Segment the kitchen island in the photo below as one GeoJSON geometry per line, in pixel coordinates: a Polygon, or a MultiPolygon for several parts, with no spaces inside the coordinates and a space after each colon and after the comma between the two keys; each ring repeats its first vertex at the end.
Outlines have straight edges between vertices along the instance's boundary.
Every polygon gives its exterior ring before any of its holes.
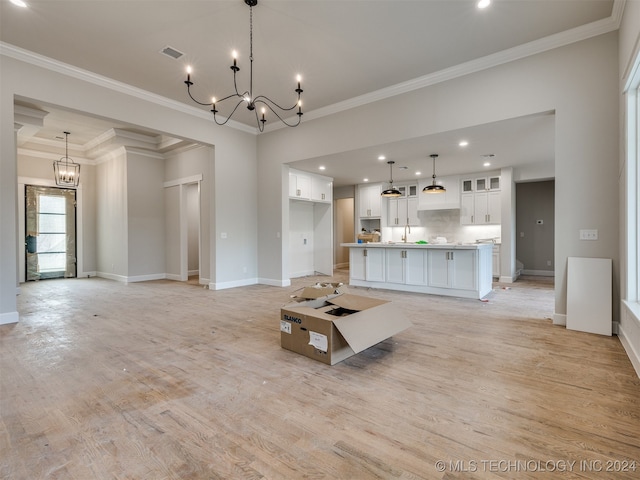
{"type": "Polygon", "coordinates": [[[408,243],[344,243],[340,245],[350,249],[350,285],[356,286],[471,298],[481,299],[492,290],[492,252],[493,248],[491,244],[420,244],[408,243]]]}

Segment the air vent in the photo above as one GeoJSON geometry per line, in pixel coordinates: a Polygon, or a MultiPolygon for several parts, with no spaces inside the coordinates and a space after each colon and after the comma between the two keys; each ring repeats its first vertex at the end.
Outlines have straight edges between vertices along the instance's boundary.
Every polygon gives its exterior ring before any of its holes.
{"type": "Polygon", "coordinates": [[[169,46],[166,46],[159,52],[170,57],[174,59],[178,59],[184,55],[183,53],[169,46]]]}

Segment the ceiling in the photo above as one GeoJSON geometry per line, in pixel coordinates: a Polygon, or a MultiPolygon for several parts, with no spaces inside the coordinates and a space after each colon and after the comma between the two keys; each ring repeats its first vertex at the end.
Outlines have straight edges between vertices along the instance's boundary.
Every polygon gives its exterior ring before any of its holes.
{"type": "MultiPolygon", "coordinates": [[[[399,84],[538,42],[571,41],[571,35],[588,31],[604,33],[620,0],[494,0],[489,9],[477,10],[475,0],[260,0],[254,11],[254,93],[267,95],[280,103],[294,102],[295,74],[302,74],[305,120],[351,99],[383,92],[399,84]]],[[[0,0],[0,41],[78,67],[177,101],[192,105],[185,92],[185,67],[192,64],[195,93],[205,99],[227,95],[232,91],[231,49],[239,51],[239,88],[248,82],[249,9],[243,0],[128,0],[27,0],[28,8],[18,8],[7,0],[0,0]],[[166,45],[185,53],[178,61],[160,53],[166,45]]],[[[430,153],[438,153],[437,175],[475,171],[483,155],[494,154],[492,168],[539,161],[553,162],[553,114],[476,127],[407,142],[296,163],[295,167],[317,172],[321,161],[328,168],[322,173],[334,177],[336,186],[360,183],[366,174],[373,181],[388,180],[388,166],[376,159],[380,153],[408,168],[394,170],[394,179],[415,178],[416,168],[431,177],[430,153]],[[471,143],[464,150],[456,145],[464,136],[471,143]]],[[[90,119],[57,114],[44,121],[49,135],[69,129],[68,122],[73,121],[76,141],[109,123],[105,118],[93,125],[90,119]]],[[[252,119],[243,108],[234,120],[251,125],[252,119]]]]}

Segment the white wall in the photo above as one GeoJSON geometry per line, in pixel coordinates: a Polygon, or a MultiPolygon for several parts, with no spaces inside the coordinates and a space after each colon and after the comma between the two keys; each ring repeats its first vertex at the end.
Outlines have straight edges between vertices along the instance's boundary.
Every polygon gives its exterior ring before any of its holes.
{"type": "MultiPolygon", "coordinates": [[[[556,111],[556,238],[555,242],[556,298],[555,304],[556,320],[561,324],[566,311],[566,265],[568,256],[593,256],[613,258],[615,271],[619,269],[618,246],[618,203],[615,196],[604,193],[617,190],[616,159],[618,155],[617,36],[614,32],[364,106],[307,122],[294,130],[284,129],[261,135],[258,140],[260,189],[259,222],[267,234],[264,242],[260,243],[260,278],[282,279],[286,273],[282,268],[281,241],[273,232],[286,228],[287,217],[283,217],[276,198],[269,198],[267,192],[282,187],[282,178],[276,167],[283,163],[461,128],[543,112],[556,111]],[[597,228],[601,233],[599,242],[580,242],[577,231],[582,228],[597,228]]],[[[615,296],[620,298],[616,287],[615,296]]]]}
{"type": "MultiPolygon", "coordinates": [[[[208,200],[211,207],[209,213],[211,242],[206,247],[210,252],[211,281],[222,286],[255,282],[257,267],[257,177],[255,135],[231,128],[223,128],[215,125],[207,112],[159,97],[87,72],[53,62],[48,59],[25,52],[8,52],[3,50],[0,60],[2,79],[0,83],[0,249],[4,252],[16,252],[0,256],[0,323],[18,321],[16,304],[18,260],[17,209],[17,184],[16,141],[14,127],[14,102],[16,98],[46,105],[50,104],[132,125],[209,145],[215,145],[215,162],[211,162],[211,178],[217,178],[208,200]],[[227,229],[231,241],[221,242],[215,237],[216,230],[227,229]],[[229,208],[231,198],[233,207],[229,208]]],[[[113,261],[113,269],[123,276],[127,273],[113,261]]],[[[110,267],[109,260],[104,258],[97,269],[110,267]]],[[[96,244],[104,243],[104,238],[97,237],[96,244]]]]}
{"type": "MultiPolygon", "coordinates": [[[[211,245],[211,219],[213,215],[214,207],[212,200],[214,183],[214,167],[215,151],[214,147],[207,145],[203,145],[184,151],[179,151],[167,156],[165,163],[165,181],[170,183],[177,182],[191,182],[194,177],[201,176],[200,187],[200,209],[199,213],[200,233],[200,281],[204,284],[209,284],[211,276],[211,251],[207,246],[211,245]]],[[[176,243],[170,242],[166,245],[168,255],[176,256],[177,268],[175,272],[172,267],[171,273],[178,275],[180,270],[179,257],[180,251],[179,236],[175,236],[176,232],[171,232],[175,237],[176,243]]],[[[179,221],[179,208],[176,217],[172,219],[166,219],[169,223],[168,228],[175,228],[179,221]]],[[[172,197],[172,202],[180,202],[180,196],[172,197]]]]}
{"type": "Polygon", "coordinates": [[[128,236],[127,241],[129,261],[128,266],[128,281],[159,279],[165,277],[165,241],[164,196],[164,156],[153,153],[138,151],[127,148],[127,204],[128,236]]]}
{"type": "Polygon", "coordinates": [[[96,256],[97,274],[102,277],[125,281],[129,274],[128,269],[128,257],[127,178],[126,153],[123,147],[114,152],[96,166],[96,256]]]}

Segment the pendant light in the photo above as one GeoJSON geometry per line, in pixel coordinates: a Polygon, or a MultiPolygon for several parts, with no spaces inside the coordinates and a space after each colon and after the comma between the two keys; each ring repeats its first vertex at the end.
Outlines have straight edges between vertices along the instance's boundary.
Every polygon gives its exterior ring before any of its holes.
{"type": "Polygon", "coordinates": [[[387,162],[390,166],[390,177],[389,188],[385,190],[381,193],[381,196],[386,197],[398,197],[402,196],[402,194],[398,189],[393,186],[392,167],[395,162],[393,161],[389,161],[387,162]]]}
{"type": "Polygon", "coordinates": [[[447,191],[444,186],[436,184],[435,161],[439,154],[431,154],[430,156],[433,160],[433,167],[432,184],[424,187],[423,192],[431,194],[438,193],[443,193],[447,191]]]}
{"type": "Polygon", "coordinates": [[[56,185],[66,187],[77,187],[79,183],[80,173],[80,165],[68,157],[68,135],[71,133],[65,131],[65,156],[56,161],[53,162],[54,176],[56,185]]]}

